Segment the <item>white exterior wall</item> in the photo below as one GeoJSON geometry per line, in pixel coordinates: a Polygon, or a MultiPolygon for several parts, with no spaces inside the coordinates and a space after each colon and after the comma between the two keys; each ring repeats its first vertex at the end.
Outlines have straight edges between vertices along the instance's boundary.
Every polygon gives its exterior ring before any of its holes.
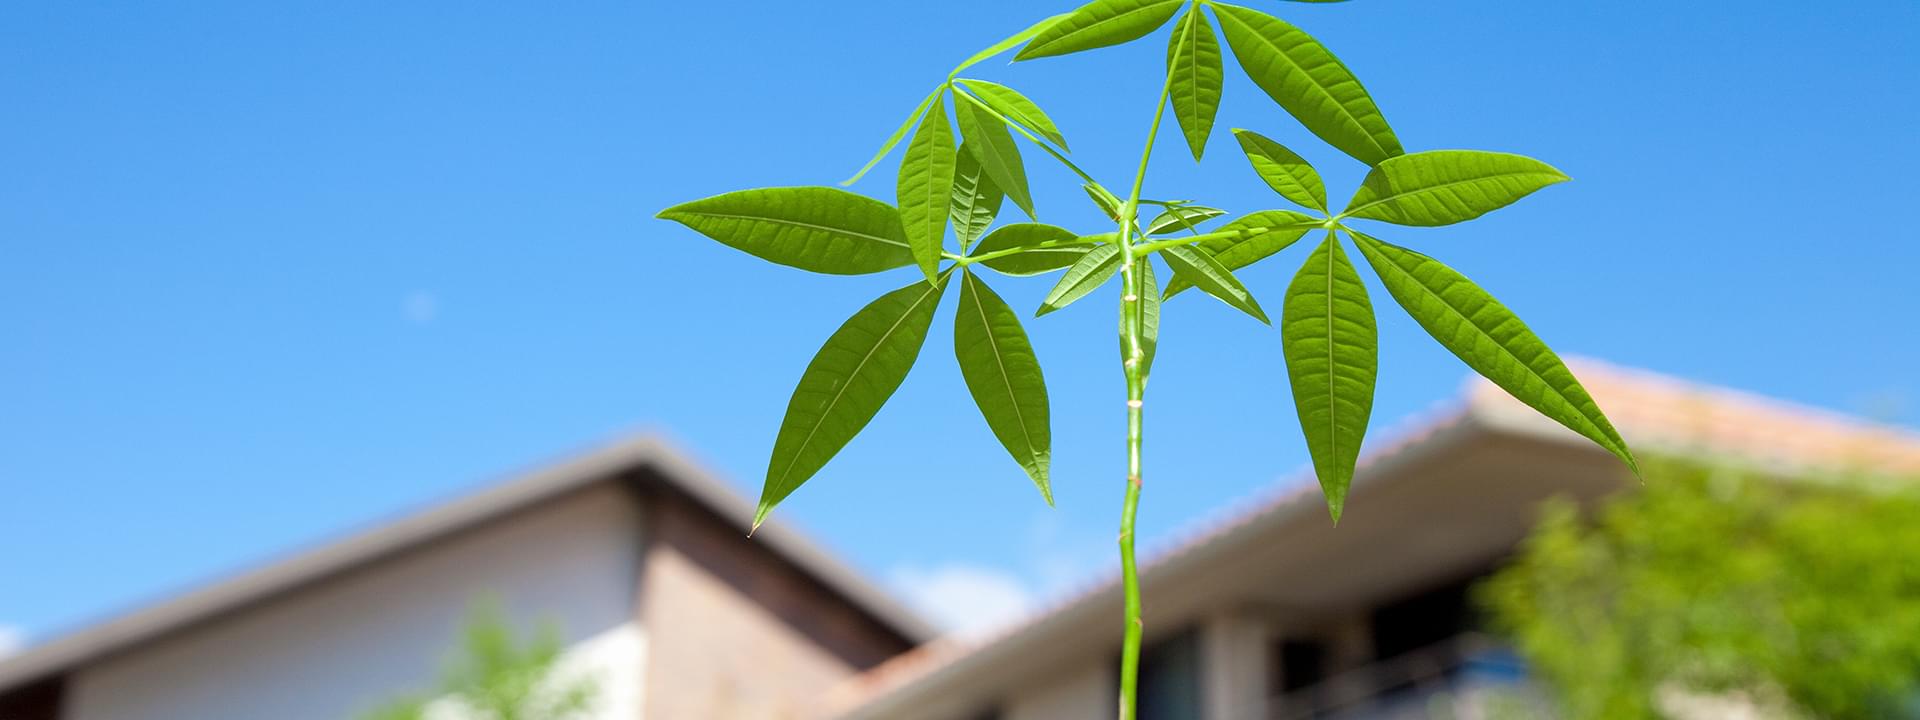
{"type": "Polygon", "coordinates": [[[495,596],[518,627],[531,630],[540,619],[556,622],[569,649],[564,667],[593,674],[600,687],[600,718],[638,718],[645,639],[633,613],[641,539],[639,511],[629,495],[614,485],[606,485],[486,523],[463,533],[169,636],[84,667],[71,678],[65,715],[70,720],[345,720],[393,695],[430,689],[446,657],[457,647],[459,630],[474,599],[495,596]]]}
{"type": "Polygon", "coordinates": [[[1005,720],[1104,720],[1112,717],[1117,703],[1117,693],[1112,666],[1103,662],[1091,662],[1081,667],[1052,677],[1050,681],[1015,692],[1002,707],[1005,720]]]}

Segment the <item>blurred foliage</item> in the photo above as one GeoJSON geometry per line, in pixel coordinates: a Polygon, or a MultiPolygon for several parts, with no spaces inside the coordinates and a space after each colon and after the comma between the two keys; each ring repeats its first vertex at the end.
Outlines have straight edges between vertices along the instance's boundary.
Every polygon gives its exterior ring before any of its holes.
{"type": "Polygon", "coordinates": [[[573,720],[587,717],[599,689],[590,679],[566,677],[555,671],[563,649],[557,628],[548,623],[540,627],[522,644],[496,601],[477,602],[465,624],[461,646],[445,667],[439,685],[429,692],[392,701],[360,716],[360,720],[440,720],[447,717],[463,720],[573,720]]]}
{"type": "Polygon", "coordinates": [[[1741,698],[1770,717],[1920,718],[1920,496],[1917,482],[1870,486],[1845,480],[1785,481],[1720,470],[1668,466],[1649,473],[1644,487],[1614,498],[1588,517],[1567,501],[1554,503],[1513,564],[1479,588],[1495,624],[1512,638],[1569,718],[1638,719],[1677,715],[1676,697],[1741,698]]]}

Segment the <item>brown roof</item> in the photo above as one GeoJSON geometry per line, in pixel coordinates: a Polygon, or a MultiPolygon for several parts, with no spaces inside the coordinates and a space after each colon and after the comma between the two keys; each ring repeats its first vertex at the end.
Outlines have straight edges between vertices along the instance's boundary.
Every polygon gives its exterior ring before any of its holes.
{"type": "MultiPolygon", "coordinates": [[[[1792,474],[1817,469],[1864,472],[1899,478],[1920,476],[1920,433],[1747,393],[1585,359],[1569,361],[1578,377],[1638,453],[1727,460],[1766,471],[1792,474]]],[[[1587,441],[1530,409],[1478,377],[1469,380],[1462,395],[1376,436],[1363,452],[1356,484],[1375,466],[1408,461],[1417,450],[1466,438],[1465,428],[1590,445],[1587,441]]],[[[853,712],[884,698],[904,693],[938,675],[962,671],[973,659],[1009,648],[1033,629],[1118,592],[1117,572],[991,635],[973,638],[946,637],[906,653],[854,678],[832,692],[831,705],[841,712],[853,712]]],[[[1319,491],[1310,471],[1300,472],[1261,494],[1195,525],[1147,555],[1142,564],[1143,575],[1162,570],[1255,523],[1274,522],[1320,509],[1319,491]]]]}

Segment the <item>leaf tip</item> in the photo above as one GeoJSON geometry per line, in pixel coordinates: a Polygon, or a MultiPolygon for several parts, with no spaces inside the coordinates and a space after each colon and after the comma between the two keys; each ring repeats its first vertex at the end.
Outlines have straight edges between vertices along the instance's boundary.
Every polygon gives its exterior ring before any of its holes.
{"type": "Polygon", "coordinates": [[[752,537],[755,533],[767,519],[773,509],[773,505],[763,500],[758,506],[747,534],[748,537],[752,537]]]}
{"type": "Polygon", "coordinates": [[[1646,478],[1637,461],[1637,459],[1629,448],[1622,442],[1615,454],[1627,465],[1629,470],[1642,485],[1646,484],[1646,478]]]}

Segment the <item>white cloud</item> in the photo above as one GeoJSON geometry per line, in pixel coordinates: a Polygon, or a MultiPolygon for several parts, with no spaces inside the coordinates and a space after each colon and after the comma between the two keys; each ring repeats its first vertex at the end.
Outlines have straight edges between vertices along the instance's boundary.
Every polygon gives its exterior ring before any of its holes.
{"type": "Polygon", "coordinates": [[[26,648],[28,642],[24,630],[13,626],[0,625],[0,659],[13,655],[26,648]]]}
{"type": "Polygon", "coordinates": [[[417,290],[410,293],[404,298],[402,308],[404,316],[411,322],[424,325],[430,323],[437,318],[438,310],[438,299],[434,293],[423,290],[417,290]]]}
{"type": "Polygon", "coordinates": [[[949,631],[965,635],[973,635],[997,628],[1024,616],[1035,607],[1034,593],[1016,576],[996,569],[962,564],[948,564],[930,568],[912,566],[895,568],[889,575],[889,582],[912,606],[949,631]]]}

